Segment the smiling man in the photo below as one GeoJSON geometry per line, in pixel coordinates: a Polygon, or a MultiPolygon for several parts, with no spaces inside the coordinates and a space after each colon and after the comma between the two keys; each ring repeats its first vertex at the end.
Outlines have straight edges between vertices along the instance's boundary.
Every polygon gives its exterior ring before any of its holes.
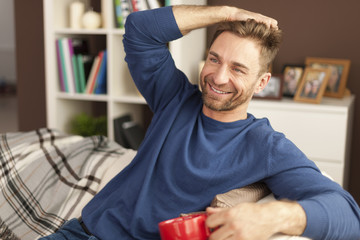
{"type": "Polygon", "coordinates": [[[254,93],[263,90],[272,75],[267,71],[279,48],[281,33],[275,20],[234,7],[176,6],[134,13],[127,18],[124,42],[127,63],[135,83],[154,113],[152,122],[134,160],[105,186],[83,210],[81,224],[76,220],[71,221],[47,239],[159,239],[158,223],[184,213],[206,210],[209,215],[206,225],[218,229],[211,234],[210,239],[219,240],[225,239],[254,240],[266,239],[278,232],[293,235],[302,235],[315,239],[360,239],[359,208],[352,197],[337,184],[322,175],[317,167],[284,135],[273,130],[267,119],[257,119],[246,110],[254,93]],[[222,23],[215,35],[201,75],[202,94],[176,66],[167,47],[167,42],[177,39],[195,29],[208,26],[217,23],[222,23]],[[260,181],[265,183],[280,201],[260,204],[252,203],[240,204],[228,209],[207,208],[216,195],[260,181]]]}

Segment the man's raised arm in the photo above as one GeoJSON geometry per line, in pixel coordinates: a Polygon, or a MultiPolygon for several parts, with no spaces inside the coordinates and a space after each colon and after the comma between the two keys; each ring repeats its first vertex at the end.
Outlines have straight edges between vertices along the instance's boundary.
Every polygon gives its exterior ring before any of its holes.
{"type": "Polygon", "coordinates": [[[260,14],[244,10],[239,8],[227,6],[196,6],[180,5],[173,7],[173,11],[176,21],[181,32],[184,35],[195,29],[206,27],[220,22],[229,21],[240,21],[249,19],[253,19],[259,22],[263,22],[270,27],[277,28],[277,21],[273,19],[260,14]]]}

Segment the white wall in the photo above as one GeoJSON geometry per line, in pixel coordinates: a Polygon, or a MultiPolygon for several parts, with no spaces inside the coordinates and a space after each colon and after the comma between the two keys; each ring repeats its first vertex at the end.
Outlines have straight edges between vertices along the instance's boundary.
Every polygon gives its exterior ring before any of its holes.
{"type": "Polygon", "coordinates": [[[16,58],[15,51],[15,40],[14,7],[14,0],[0,0],[0,79],[4,79],[12,83],[16,83],[16,65],[15,56],[16,58]]]}

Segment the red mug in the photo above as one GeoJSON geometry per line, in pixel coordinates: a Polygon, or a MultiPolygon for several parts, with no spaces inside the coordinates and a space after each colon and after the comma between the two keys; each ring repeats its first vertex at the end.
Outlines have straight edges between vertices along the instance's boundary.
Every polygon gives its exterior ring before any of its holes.
{"type": "Polygon", "coordinates": [[[210,231],[208,227],[206,227],[205,222],[207,217],[207,213],[194,214],[183,217],[180,217],[164,221],[159,223],[160,236],[162,240],[206,240],[210,235],[210,231]]]}

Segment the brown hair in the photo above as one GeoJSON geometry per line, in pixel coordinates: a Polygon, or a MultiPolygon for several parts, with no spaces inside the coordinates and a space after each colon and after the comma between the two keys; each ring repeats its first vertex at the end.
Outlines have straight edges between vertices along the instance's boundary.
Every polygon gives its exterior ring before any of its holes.
{"type": "Polygon", "coordinates": [[[270,28],[265,24],[257,22],[251,18],[246,21],[242,21],[226,22],[219,24],[211,42],[210,46],[212,45],[218,36],[222,33],[226,31],[234,33],[240,37],[253,39],[253,40],[257,41],[260,47],[260,70],[259,75],[268,71],[270,65],[274,59],[279,50],[282,36],[282,32],[280,29],[270,28]]]}

